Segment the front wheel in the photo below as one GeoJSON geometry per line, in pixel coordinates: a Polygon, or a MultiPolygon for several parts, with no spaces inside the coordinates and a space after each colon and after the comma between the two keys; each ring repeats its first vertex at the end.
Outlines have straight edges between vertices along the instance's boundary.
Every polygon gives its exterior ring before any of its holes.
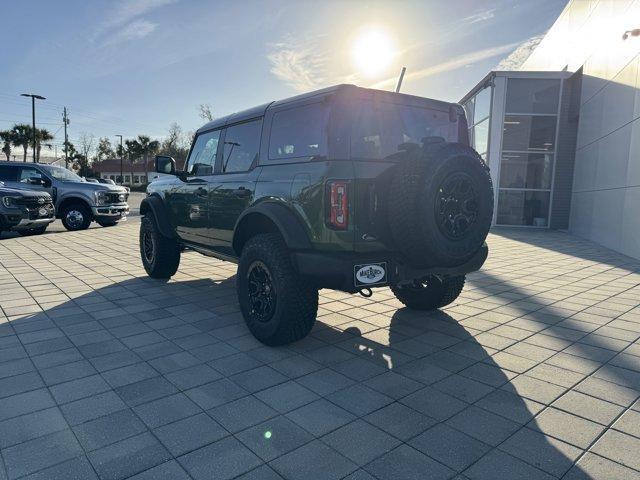
{"type": "Polygon", "coordinates": [[[79,203],[78,203],[65,206],[61,213],[61,220],[65,228],[70,231],[75,231],[87,229],[92,221],[92,217],[90,209],[86,206],[79,203]]]}
{"type": "Polygon", "coordinates": [[[450,304],[456,300],[462,291],[465,283],[465,276],[450,277],[442,279],[435,276],[430,276],[420,281],[411,284],[392,286],[391,289],[397,299],[409,308],[417,310],[432,310],[440,308],[450,304]]]}
{"type": "Polygon", "coordinates": [[[19,235],[24,236],[40,235],[44,233],[49,225],[45,225],[43,226],[26,230],[20,230],[18,231],[19,235]]]}
{"type": "Polygon", "coordinates": [[[259,341],[270,346],[285,345],[304,338],[311,330],[316,319],[318,304],[318,290],[301,277],[293,266],[287,246],[279,234],[261,234],[250,239],[243,248],[239,263],[237,275],[237,291],[240,307],[249,330],[259,341]]]}
{"type": "Polygon", "coordinates": [[[180,246],[177,240],[163,236],[157,227],[155,220],[152,215],[147,214],[143,217],[141,223],[139,237],[141,259],[146,272],[151,278],[167,279],[174,275],[178,268],[180,261],[180,246]]]}

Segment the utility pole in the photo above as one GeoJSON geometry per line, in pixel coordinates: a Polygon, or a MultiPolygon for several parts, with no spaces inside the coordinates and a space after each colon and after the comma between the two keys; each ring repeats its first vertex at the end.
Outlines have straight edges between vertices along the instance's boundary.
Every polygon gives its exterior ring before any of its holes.
{"type": "Polygon", "coordinates": [[[64,107],[63,112],[64,135],[64,146],[65,164],[65,168],[69,169],[68,168],[68,142],[67,125],[69,124],[69,120],[66,107],[64,107]]]}
{"type": "MultiPolygon", "coordinates": [[[[120,141],[120,174],[121,172],[120,179],[120,185],[123,185],[124,181],[123,170],[123,153],[124,155],[122,144],[123,140],[123,136],[118,134],[114,136],[119,137],[120,141]]],[[[132,184],[133,183],[133,179],[131,179],[132,184]]]]}
{"type": "Polygon", "coordinates": [[[20,95],[26,97],[31,97],[32,101],[32,117],[33,139],[33,163],[36,163],[36,154],[37,136],[35,116],[35,99],[43,100],[47,99],[42,96],[34,94],[28,94],[24,93],[20,95]]]}

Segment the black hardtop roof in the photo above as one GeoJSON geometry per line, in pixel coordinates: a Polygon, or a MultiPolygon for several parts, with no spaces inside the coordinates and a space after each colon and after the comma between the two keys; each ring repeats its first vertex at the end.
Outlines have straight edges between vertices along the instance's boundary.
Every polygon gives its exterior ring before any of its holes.
{"type": "Polygon", "coordinates": [[[268,108],[276,106],[286,105],[287,103],[297,102],[332,93],[338,93],[346,95],[354,95],[359,93],[366,96],[371,95],[377,97],[387,97],[390,99],[400,99],[409,104],[418,104],[443,110],[447,110],[453,103],[411,95],[383,90],[371,89],[349,84],[340,84],[337,85],[279,100],[271,102],[219,118],[209,122],[200,128],[197,132],[206,131],[258,117],[263,116],[268,108]]]}

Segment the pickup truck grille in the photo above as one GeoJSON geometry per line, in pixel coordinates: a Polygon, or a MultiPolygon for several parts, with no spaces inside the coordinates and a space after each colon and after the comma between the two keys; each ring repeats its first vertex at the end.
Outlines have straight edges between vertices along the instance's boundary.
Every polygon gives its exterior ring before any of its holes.
{"type": "Polygon", "coordinates": [[[54,209],[52,203],[45,203],[45,204],[34,207],[27,208],[29,219],[32,220],[40,218],[48,218],[53,217],[54,213],[54,209]],[[40,213],[41,209],[45,210],[45,213],[40,213]]]}
{"type": "Polygon", "coordinates": [[[35,207],[39,207],[47,205],[51,205],[51,198],[47,196],[30,196],[28,197],[19,197],[15,198],[15,204],[32,208],[35,207]]]}
{"type": "Polygon", "coordinates": [[[124,192],[110,192],[107,196],[107,203],[111,204],[112,203],[122,203],[127,201],[128,197],[128,193],[124,192]],[[123,196],[124,198],[122,201],[119,196],[123,196]]]}

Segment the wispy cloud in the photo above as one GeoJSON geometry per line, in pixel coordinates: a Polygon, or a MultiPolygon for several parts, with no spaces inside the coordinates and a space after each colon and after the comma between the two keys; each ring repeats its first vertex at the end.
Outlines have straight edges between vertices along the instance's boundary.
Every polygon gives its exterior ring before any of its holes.
{"type": "Polygon", "coordinates": [[[462,19],[460,23],[468,25],[486,21],[495,17],[494,13],[496,9],[489,9],[481,11],[475,13],[462,19]]]}
{"type": "MultiPolygon", "coordinates": [[[[422,79],[431,76],[459,69],[473,64],[477,62],[486,60],[506,53],[511,51],[519,45],[518,42],[499,46],[481,50],[459,56],[445,62],[427,67],[413,72],[409,72],[405,77],[405,82],[408,81],[422,79]]],[[[371,88],[386,88],[394,85],[397,80],[396,76],[382,81],[374,83],[371,88]]]]}
{"type": "Polygon", "coordinates": [[[146,37],[156,29],[157,24],[141,17],[150,13],[159,8],[179,0],[122,0],[115,4],[111,12],[95,29],[92,36],[92,41],[101,40],[103,46],[108,45],[112,45],[123,41],[142,38],[146,37]]]}
{"type": "Polygon", "coordinates": [[[501,61],[498,64],[494,69],[497,70],[519,70],[544,37],[546,32],[541,34],[533,36],[521,43],[517,48],[501,61]]]}
{"type": "Polygon", "coordinates": [[[296,90],[302,92],[312,90],[325,84],[327,70],[326,66],[328,54],[320,48],[321,37],[297,41],[290,39],[270,45],[271,50],[267,57],[271,64],[270,72],[296,90]]]}
{"type": "Polygon", "coordinates": [[[131,40],[144,38],[152,33],[157,28],[158,24],[140,18],[139,20],[135,20],[118,30],[103,42],[103,46],[113,45],[119,43],[131,40]]]}

